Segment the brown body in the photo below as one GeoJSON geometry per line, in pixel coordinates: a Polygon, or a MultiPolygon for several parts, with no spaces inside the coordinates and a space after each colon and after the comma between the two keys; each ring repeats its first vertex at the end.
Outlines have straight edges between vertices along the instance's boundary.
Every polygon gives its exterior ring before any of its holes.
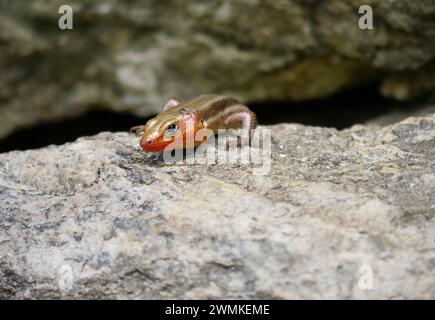
{"type": "MultiPolygon", "coordinates": [[[[181,103],[179,99],[174,98],[170,99],[165,105],[162,112],[158,114],[155,118],[149,120],[145,126],[140,126],[132,128],[133,132],[143,131],[143,135],[140,144],[145,151],[156,152],[161,152],[170,144],[174,141],[175,134],[181,133],[185,140],[192,135],[194,136],[197,131],[204,128],[209,129],[215,134],[221,129],[242,128],[241,144],[250,144],[253,130],[256,126],[256,118],[255,114],[237,100],[228,96],[208,95],[202,95],[181,103]]],[[[195,141],[195,146],[203,142],[204,141],[195,141]]],[[[176,147],[185,147],[181,145],[176,147]]]]}

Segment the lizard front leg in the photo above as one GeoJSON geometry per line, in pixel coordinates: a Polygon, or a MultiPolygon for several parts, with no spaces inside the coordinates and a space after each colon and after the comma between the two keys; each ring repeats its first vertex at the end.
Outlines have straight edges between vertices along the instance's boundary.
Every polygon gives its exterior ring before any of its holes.
{"type": "Polygon", "coordinates": [[[130,129],[130,133],[137,134],[145,131],[146,125],[138,125],[140,126],[135,126],[130,129]]]}

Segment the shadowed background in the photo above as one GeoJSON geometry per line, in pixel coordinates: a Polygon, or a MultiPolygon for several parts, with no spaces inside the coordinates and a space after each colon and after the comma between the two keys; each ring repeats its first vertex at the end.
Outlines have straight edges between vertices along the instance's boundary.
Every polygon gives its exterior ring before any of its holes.
{"type": "Polygon", "coordinates": [[[435,1],[344,1],[340,0],[280,1],[158,1],[76,0],[69,3],[73,7],[74,29],[62,31],[58,28],[59,8],[65,1],[22,0],[14,1],[0,0],[0,140],[0,150],[23,149],[74,140],[80,135],[96,133],[103,130],[128,130],[129,126],[140,123],[157,112],[168,97],[175,96],[185,99],[203,93],[213,93],[234,95],[255,109],[261,123],[294,122],[343,128],[402,107],[400,102],[430,95],[435,84],[434,58],[435,54],[435,1]],[[372,5],[374,15],[374,30],[360,30],[358,26],[358,7],[364,4],[372,5]]]}

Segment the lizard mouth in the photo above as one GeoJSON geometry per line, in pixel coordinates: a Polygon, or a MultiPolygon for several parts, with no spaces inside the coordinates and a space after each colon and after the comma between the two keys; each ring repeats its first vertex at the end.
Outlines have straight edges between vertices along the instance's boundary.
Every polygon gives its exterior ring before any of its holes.
{"type": "MultiPolygon", "coordinates": [[[[183,131],[181,136],[168,138],[164,138],[163,135],[159,136],[153,136],[151,137],[147,135],[143,136],[140,141],[140,145],[143,150],[147,152],[163,152],[167,147],[171,148],[167,150],[182,149],[186,148],[186,133],[183,131]]],[[[195,147],[202,143],[204,140],[199,141],[194,141],[193,147],[195,147]]]]}
{"type": "Polygon", "coordinates": [[[145,137],[146,136],[142,137],[140,141],[140,145],[143,150],[147,152],[161,152],[165,151],[166,148],[170,146],[170,147],[171,148],[167,150],[178,149],[182,149],[185,147],[184,144],[184,136],[182,139],[178,140],[173,138],[169,139],[163,139],[163,137],[157,137],[153,138],[145,137]]]}

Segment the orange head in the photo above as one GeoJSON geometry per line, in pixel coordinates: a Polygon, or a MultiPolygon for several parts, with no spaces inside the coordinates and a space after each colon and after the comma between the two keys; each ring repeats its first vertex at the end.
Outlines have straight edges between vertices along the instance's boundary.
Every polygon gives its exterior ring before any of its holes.
{"type": "MultiPolygon", "coordinates": [[[[151,152],[163,152],[165,148],[174,149],[185,148],[186,140],[194,138],[196,131],[204,127],[202,121],[197,113],[193,111],[187,111],[183,109],[174,108],[174,109],[161,112],[156,117],[151,119],[146,123],[146,127],[143,135],[140,141],[140,145],[144,151],[151,152]]],[[[198,146],[202,141],[198,143],[195,142],[194,146],[198,146]]]]}

